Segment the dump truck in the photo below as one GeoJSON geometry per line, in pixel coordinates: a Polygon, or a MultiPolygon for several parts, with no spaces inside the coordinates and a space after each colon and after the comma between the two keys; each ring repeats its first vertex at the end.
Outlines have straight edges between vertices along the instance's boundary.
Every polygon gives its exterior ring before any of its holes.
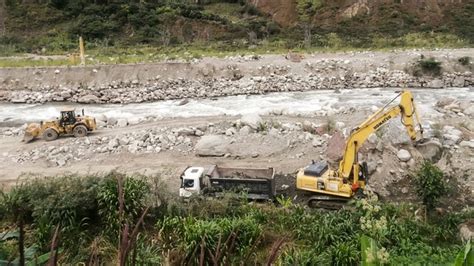
{"type": "Polygon", "coordinates": [[[216,165],[212,165],[207,167],[191,166],[187,167],[180,176],[181,180],[181,184],[179,192],[179,196],[183,198],[188,198],[194,195],[202,195],[215,197],[219,197],[225,192],[230,192],[241,193],[251,200],[272,200],[276,194],[274,177],[275,173],[273,168],[243,168],[221,167],[216,165]]]}

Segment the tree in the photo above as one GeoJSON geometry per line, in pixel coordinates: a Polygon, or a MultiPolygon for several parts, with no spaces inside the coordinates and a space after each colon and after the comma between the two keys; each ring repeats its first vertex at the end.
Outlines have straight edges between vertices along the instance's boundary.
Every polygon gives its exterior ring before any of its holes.
{"type": "Polygon", "coordinates": [[[21,189],[23,188],[20,184],[19,188],[15,188],[7,194],[2,192],[0,201],[5,212],[9,217],[11,221],[15,223],[18,228],[19,232],[18,244],[19,258],[19,262],[18,262],[20,266],[25,265],[25,258],[24,235],[24,226],[25,220],[28,210],[26,193],[21,189]]]}
{"type": "Polygon", "coordinates": [[[313,17],[316,13],[318,9],[322,6],[322,1],[320,0],[298,0],[297,3],[297,9],[299,17],[299,22],[303,29],[304,33],[304,39],[306,47],[310,47],[311,43],[312,34],[311,31],[311,22],[313,17]]]}

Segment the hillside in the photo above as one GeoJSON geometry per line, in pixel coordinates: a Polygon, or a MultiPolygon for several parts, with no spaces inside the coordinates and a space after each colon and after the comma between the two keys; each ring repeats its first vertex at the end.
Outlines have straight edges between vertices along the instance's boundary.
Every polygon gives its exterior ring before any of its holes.
{"type": "Polygon", "coordinates": [[[339,0],[335,1],[321,0],[163,0],[140,1],[118,0],[114,1],[62,0],[43,1],[35,0],[1,0],[0,8],[0,54],[6,55],[25,52],[46,53],[54,53],[75,50],[77,38],[80,34],[85,37],[90,47],[127,47],[137,45],[169,46],[196,45],[207,46],[212,43],[216,48],[232,50],[236,47],[247,47],[251,45],[271,45],[286,49],[306,47],[338,47],[342,45],[358,48],[420,46],[470,46],[474,41],[474,0],[435,1],[395,0],[339,0]]]}

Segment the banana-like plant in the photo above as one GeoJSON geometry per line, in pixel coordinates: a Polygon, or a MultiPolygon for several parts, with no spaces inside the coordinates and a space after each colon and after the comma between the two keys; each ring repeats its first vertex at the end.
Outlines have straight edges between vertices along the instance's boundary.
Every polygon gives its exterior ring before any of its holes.
{"type": "Polygon", "coordinates": [[[469,242],[466,244],[464,249],[459,252],[453,264],[453,266],[467,266],[474,265],[474,247],[472,246],[471,241],[467,241],[469,242]]]}
{"type": "MultiPolygon", "coordinates": [[[[44,265],[50,258],[50,252],[37,256],[36,257],[37,249],[37,245],[32,245],[24,250],[25,260],[25,265],[27,266],[40,265],[44,265]]],[[[19,239],[19,233],[15,231],[16,232],[8,232],[0,233],[0,243],[8,240],[15,239],[19,239]]],[[[11,265],[13,266],[20,265],[20,258],[18,257],[12,260],[8,260],[0,259],[0,265],[11,265]]]]}
{"type": "Polygon", "coordinates": [[[379,248],[378,244],[374,239],[364,235],[361,238],[361,266],[377,266],[386,264],[388,261],[388,252],[383,247],[379,248]]]}

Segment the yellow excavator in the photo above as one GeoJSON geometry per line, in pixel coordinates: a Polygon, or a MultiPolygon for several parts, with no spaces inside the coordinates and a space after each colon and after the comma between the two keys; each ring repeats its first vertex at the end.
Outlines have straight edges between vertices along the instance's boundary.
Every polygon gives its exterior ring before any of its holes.
{"type": "Polygon", "coordinates": [[[77,137],[84,137],[91,131],[96,130],[97,127],[95,118],[84,115],[84,110],[82,110],[82,116],[75,113],[74,108],[66,108],[60,111],[60,117],[55,120],[47,121],[42,121],[39,123],[30,123],[25,130],[23,141],[27,143],[32,141],[37,137],[41,135],[44,140],[49,141],[57,139],[59,135],[66,135],[71,134],[77,137]]]}
{"type": "Polygon", "coordinates": [[[353,129],[346,142],[345,148],[342,160],[340,161],[338,170],[331,170],[326,162],[314,162],[298,171],[297,176],[296,189],[312,193],[308,200],[309,207],[337,208],[342,204],[355,196],[362,197],[368,178],[368,171],[366,162],[360,163],[358,157],[358,152],[371,133],[375,132],[391,119],[401,115],[401,123],[406,127],[408,134],[413,142],[417,142],[423,140],[423,131],[413,97],[412,93],[407,90],[403,90],[393,99],[357,127],[353,129]],[[400,104],[392,107],[391,103],[400,97],[400,104]]]}

